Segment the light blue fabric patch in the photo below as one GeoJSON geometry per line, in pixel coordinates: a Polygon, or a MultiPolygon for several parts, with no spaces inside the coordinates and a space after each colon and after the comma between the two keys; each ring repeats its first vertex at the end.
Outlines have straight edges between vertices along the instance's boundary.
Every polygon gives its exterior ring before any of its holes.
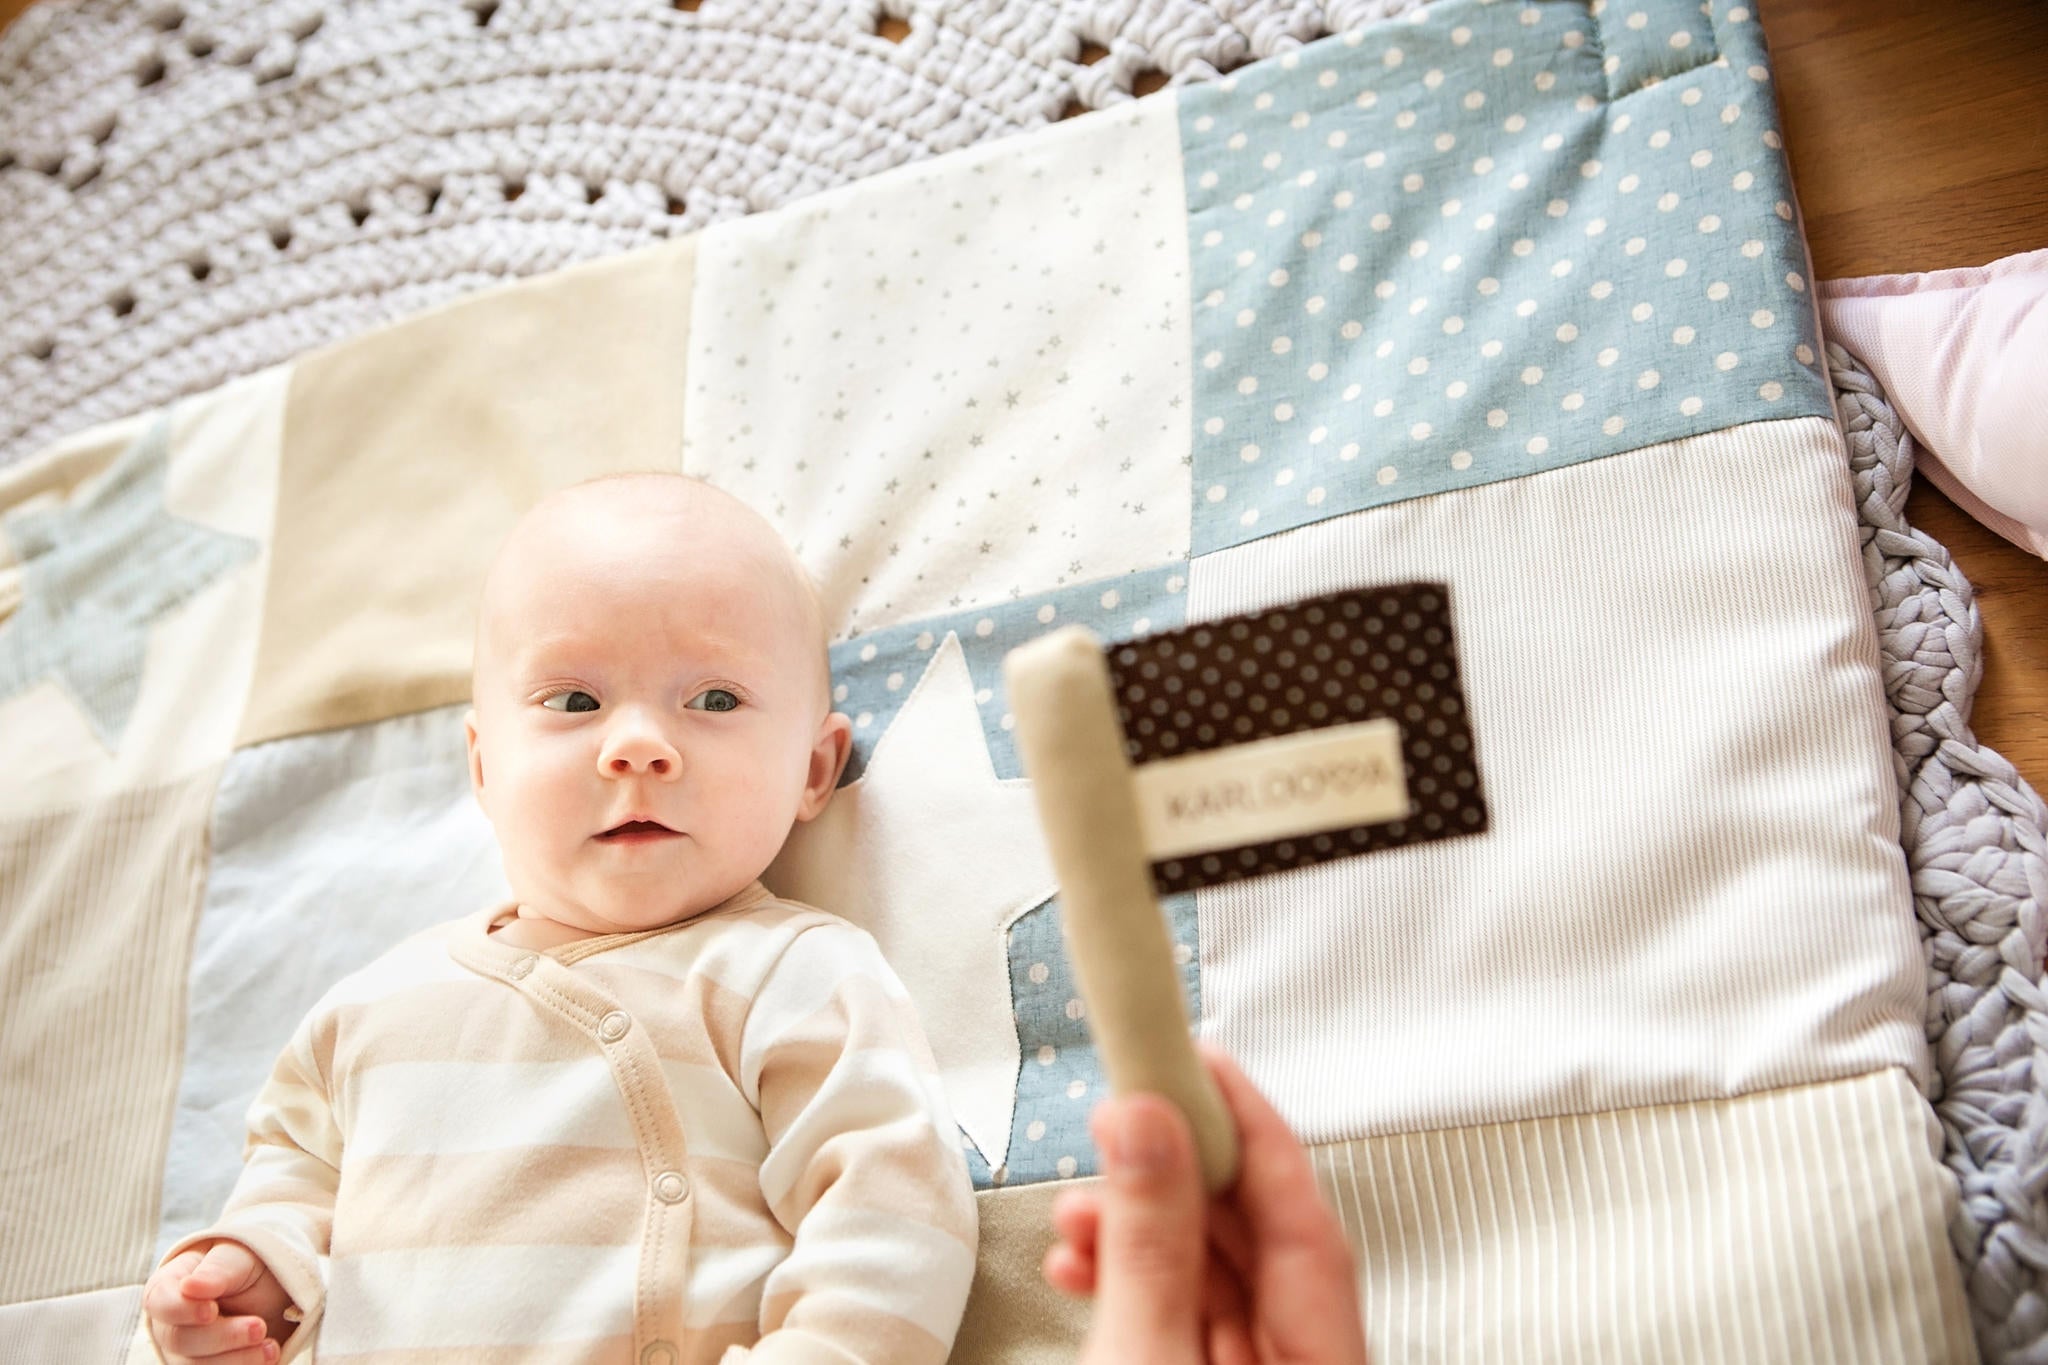
{"type": "MultiPolygon", "coordinates": [[[[1079,584],[1003,603],[894,625],[839,643],[831,648],[835,708],[855,718],[854,751],[841,784],[854,781],[949,632],[958,637],[976,692],[985,743],[998,778],[1023,777],[1011,735],[1001,665],[1005,653],[1028,640],[1069,623],[1086,625],[1106,642],[1176,628],[1186,622],[1186,562],[1174,562],[1125,576],[1079,584]]],[[[1023,914],[1010,929],[1008,944],[1012,999],[1022,1057],[1008,1160],[998,1181],[972,1143],[962,1142],[976,1187],[1027,1183],[1095,1173],[1097,1160],[1085,1126],[1088,1111],[1107,1093],[1061,942],[1056,898],[1023,914]]],[[[1199,952],[1194,897],[1180,896],[1165,900],[1192,1020],[1200,1017],[1199,952]]]]}
{"type": "MultiPolygon", "coordinates": [[[[1012,993],[1022,1058],[1008,1157],[999,1180],[971,1144],[963,1142],[974,1187],[1009,1186],[1098,1174],[1100,1161],[1085,1124],[1093,1106],[1108,1095],[1108,1086],[1095,1051],[1061,935],[1058,898],[1022,916],[1011,928],[1009,944],[1012,993]]],[[[1186,893],[1161,901],[1173,943],[1190,1021],[1202,1016],[1195,896],[1186,893]]]]}
{"type": "Polygon", "coordinates": [[[1498,4],[1445,0],[1408,21],[1332,38],[1180,96],[1195,314],[1193,552],[1198,555],[1360,508],[1511,478],[1763,418],[1832,414],[1759,26],[1740,6],[1709,19],[1692,0],[1638,0],[1593,18],[1582,3],[1498,4]]]}
{"type": "Polygon", "coordinates": [[[158,1251],[216,1219],[241,1169],[245,1112],[299,1021],[330,985],[413,933],[509,898],[495,837],[470,792],[462,722],[467,706],[454,706],[357,727],[284,739],[237,750],[222,773],[211,829],[211,868],[193,950],[185,1032],[185,1055],[166,1160],[158,1251]]]}
{"type": "Polygon", "coordinates": [[[949,632],[958,637],[975,687],[983,731],[996,776],[1007,780],[1023,776],[1009,731],[1010,721],[1001,673],[1002,656],[1023,642],[1063,625],[1084,624],[1106,641],[1178,627],[1185,622],[1186,562],[1180,561],[1135,573],[1020,597],[1012,601],[889,626],[835,645],[830,650],[835,709],[854,718],[853,751],[840,785],[859,779],[873,750],[949,632]]]}
{"type": "MultiPolygon", "coordinates": [[[[1669,3],[1643,4],[1638,0],[1617,11],[1611,2],[1596,13],[1586,6],[1583,21],[1590,40],[1597,41],[1610,98],[1618,98],[1678,75],[1719,57],[1709,5],[1669,3]]],[[[1729,15],[1742,14],[1741,22],[1748,22],[1747,10],[1731,9],[1729,15]]]]}
{"type": "Polygon", "coordinates": [[[23,691],[46,678],[55,679],[77,704],[108,751],[116,751],[138,697],[151,628],[158,619],[259,551],[257,542],[173,515],[165,504],[169,435],[169,419],[158,419],[115,459],[101,481],[75,504],[51,510],[16,513],[0,528],[21,564],[23,597],[11,619],[0,625],[0,700],[23,691]]]}

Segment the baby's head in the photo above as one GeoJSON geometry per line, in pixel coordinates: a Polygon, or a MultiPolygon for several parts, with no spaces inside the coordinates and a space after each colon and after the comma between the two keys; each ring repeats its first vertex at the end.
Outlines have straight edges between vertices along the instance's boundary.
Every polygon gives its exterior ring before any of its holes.
{"type": "Polygon", "coordinates": [[[850,723],[832,710],[823,616],[807,572],[764,519],[727,494],[680,474],[609,476],[544,497],[513,529],[487,576],[479,613],[468,743],[473,788],[499,839],[510,884],[523,912],[594,934],[637,931],[686,920],[736,894],[766,870],[794,826],[825,808],[849,753],[850,723]]]}

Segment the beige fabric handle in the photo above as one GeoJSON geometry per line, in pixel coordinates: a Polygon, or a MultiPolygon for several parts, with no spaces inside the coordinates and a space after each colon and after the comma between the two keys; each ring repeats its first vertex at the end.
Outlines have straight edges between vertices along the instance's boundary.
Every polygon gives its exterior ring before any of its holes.
{"type": "Polygon", "coordinates": [[[1061,895],[1064,932],[1096,1044],[1114,1093],[1153,1092],[1167,1096],[1187,1117],[1195,1133],[1205,1184],[1213,1194],[1235,1180],[1238,1154],[1234,1124],[1193,1045],[1163,916],[1156,900],[1108,668],[1099,640],[1085,628],[1074,625],[1043,636],[1007,654],[1003,674],[1024,769],[1031,781],[1061,895]]]}

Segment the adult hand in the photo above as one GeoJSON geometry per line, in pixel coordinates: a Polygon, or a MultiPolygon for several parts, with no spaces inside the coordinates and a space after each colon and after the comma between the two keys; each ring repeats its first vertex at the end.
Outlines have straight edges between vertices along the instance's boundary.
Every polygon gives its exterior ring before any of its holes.
{"type": "Polygon", "coordinates": [[[1097,1300],[1080,1365],[1363,1365],[1367,1358],[1352,1258],[1336,1219],[1322,1202],[1306,1154],[1283,1119],[1224,1054],[1203,1046],[1202,1054],[1238,1127],[1241,1153],[1238,1182],[1215,1199],[1205,1199],[1191,1131],[1176,1107],[1158,1095],[1140,1094],[1104,1101],[1090,1118],[1106,1178],[1099,1186],[1068,1191],[1055,1202],[1054,1225],[1062,1240],[1045,1257],[1044,1277],[1058,1289],[1097,1300]]]}
{"type": "Polygon", "coordinates": [[[168,1365],[271,1365],[279,1359],[282,1339],[293,1329],[282,1316],[291,1299],[273,1274],[249,1248],[237,1242],[224,1240],[183,1252],[162,1264],[146,1283],[143,1305],[154,1343],[168,1365]]]}

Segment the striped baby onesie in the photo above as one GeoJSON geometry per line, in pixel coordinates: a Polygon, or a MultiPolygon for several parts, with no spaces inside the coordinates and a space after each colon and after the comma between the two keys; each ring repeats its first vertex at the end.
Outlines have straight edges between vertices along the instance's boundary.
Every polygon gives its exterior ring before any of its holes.
{"type": "Polygon", "coordinates": [[[964,1312],[976,1247],[976,1216],[958,1135],[912,1002],[867,933],[809,906],[774,898],[758,881],[726,903],[681,925],[532,952],[489,935],[504,906],[420,933],[333,987],[302,1023],[251,1110],[245,1167],[220,1222],[171,1250],[221,1236],[246,1242],[272,1268],[304,1315],[284,1361],[631,1365],[940,1364],[964,1312]]]}

